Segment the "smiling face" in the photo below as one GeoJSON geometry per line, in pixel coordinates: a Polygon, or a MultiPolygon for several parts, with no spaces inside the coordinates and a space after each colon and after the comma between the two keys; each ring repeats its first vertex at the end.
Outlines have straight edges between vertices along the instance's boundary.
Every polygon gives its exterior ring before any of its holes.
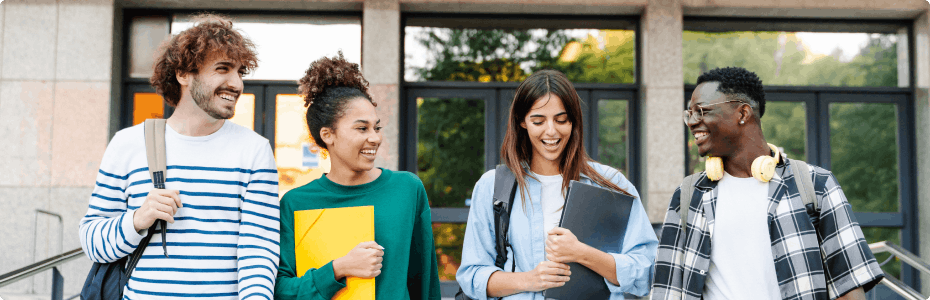
{"type": "Polygon", "coordinates": [[[230,60],[225,55],[214,54],[209,55],[197,75],[186,75],[191,77],[189,88],[191,97],[199,108],[206,114],[215,119],[228,119],[234,117],[236,103],[243,88],[242,78],[246,68],[240,63],[230,60]]]}
{"type": "Polygon", "coordinates": [[[572,123],[560,97],[550,93],[535,100],[534,104],[519,126],[526,130],[533,149],[532,160],[532,165],[543,164],[555,166],[557,171],[563,153],[569,141],[572,131],[572,123]]]}
{"type": "Polygon", "coordinates": [[[696,114],[698,113],[698,105],[703,108],[703,118],[695,123],[693,117],[687,124],[693,134],[701,156],[727,157],[738,148],[739,127],[740,115],[735,108],[740,106],[739,102],[710,105],[727,101],[726,96],[718,91],[719,82],[706,82],[697,86],[693,93],[688,107],[696,114]]]}
{"type": "Polygon", "coordinates": [[[335,123],[333,128],[322,128],[320,136],[326,144],[328,150],[332,158],[333,168],[344,167],[356,172],[367,171],[373,169],[377,151],[382,141],[380,120],[377,115],[374,106],[369,100],[362,98],[356,98],[347,102],[344,112],[335,123]]]}

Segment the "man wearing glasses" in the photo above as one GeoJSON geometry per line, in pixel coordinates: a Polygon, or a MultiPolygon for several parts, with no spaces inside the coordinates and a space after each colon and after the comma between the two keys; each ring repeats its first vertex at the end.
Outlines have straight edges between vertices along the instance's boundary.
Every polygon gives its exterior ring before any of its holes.
{"type": "Polygon", "coordinates": [[[832,173],[816,166],[809,166],[809,173],[793,174],[791,164],[797,163],[766,143],[761,126],[761,118],[765,111],[765,97],[761,80],[753,73],[742,68],[717,68],[701,75],[683,118],[694,137],[701,156],[708,157],[707,170],[694,176],[692,188],[681,187],[672,196],[662,230],[655,268],[652,299],[865,299],[864,293],[880,281],[884,275],[870,250],[848,202],[832,173]],[[795,176],[806,176],[813,179],[814,200],[820,205],[805,206],[798,188],[801,178],[795,176]],[[681,191],[691,190],[691,203],[683,203],[681,191]],[[681,210],[687,210],[686,226],[682,225],[681,210]]]}

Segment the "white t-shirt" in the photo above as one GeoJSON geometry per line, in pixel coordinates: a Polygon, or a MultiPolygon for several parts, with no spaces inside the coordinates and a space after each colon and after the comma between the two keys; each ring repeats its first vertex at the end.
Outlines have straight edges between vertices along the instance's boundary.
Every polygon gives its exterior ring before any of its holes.
{"type": "Polygon", "coordinates": [[[550,230],[558,226],[560,222],[562,211],[565,201],[562,192],[562,175],[557,175],[545,176],[537,174],[533,174],[540,182],[542,187],[541,192],[541,205],[543,213],[544,225],[544,234],[548,234],[550,230]]]}
{"type": "Polygon", "coordinates": [[[711,238],[711,262],[705,284],[704,300],[736,299],[781,299],[773,258],[767,218],[768,206],[768,185],[752,177],[746,178],[738,178],[724,172],[723,178],[719,181],[713,234],[711,238]]]}

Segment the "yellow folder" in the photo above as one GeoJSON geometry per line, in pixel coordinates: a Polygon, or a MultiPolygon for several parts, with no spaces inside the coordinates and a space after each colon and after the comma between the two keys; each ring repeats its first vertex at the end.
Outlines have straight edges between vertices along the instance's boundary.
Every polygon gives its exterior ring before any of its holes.
{"type": "MultiPolygon", "coordinates": [[[[359,206],[353,207],[335,208],[295,211],[294,214],[296,270],[298,276],[302,276],[309,268],[319,268],[332,261],[345,255],[359,243],[369,241],[374,241],[374,206],[359,206]]],[[[331,299],[375,299],[375,279],[366,279],[354,277],[346,277],[346,286],[331,299]]]]}

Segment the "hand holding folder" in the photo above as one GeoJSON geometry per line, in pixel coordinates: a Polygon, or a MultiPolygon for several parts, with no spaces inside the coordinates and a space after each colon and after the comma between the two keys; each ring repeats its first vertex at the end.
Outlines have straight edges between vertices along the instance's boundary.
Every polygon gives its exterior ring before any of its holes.
{"type": "MultiPolygon", "coordinates": [[[[294,214],[296,269],[298,276],[303,276],[306,271],[311,268],[319,268],[334,260],[345,256],[360,243],[374,240],[374,206],[360,206],[356,207],[335,208],[295,211],[294,214]]],[[[346,277],[347,286],[338,292],[332,299],[375,299],[375,278],[346,277]]]]}

